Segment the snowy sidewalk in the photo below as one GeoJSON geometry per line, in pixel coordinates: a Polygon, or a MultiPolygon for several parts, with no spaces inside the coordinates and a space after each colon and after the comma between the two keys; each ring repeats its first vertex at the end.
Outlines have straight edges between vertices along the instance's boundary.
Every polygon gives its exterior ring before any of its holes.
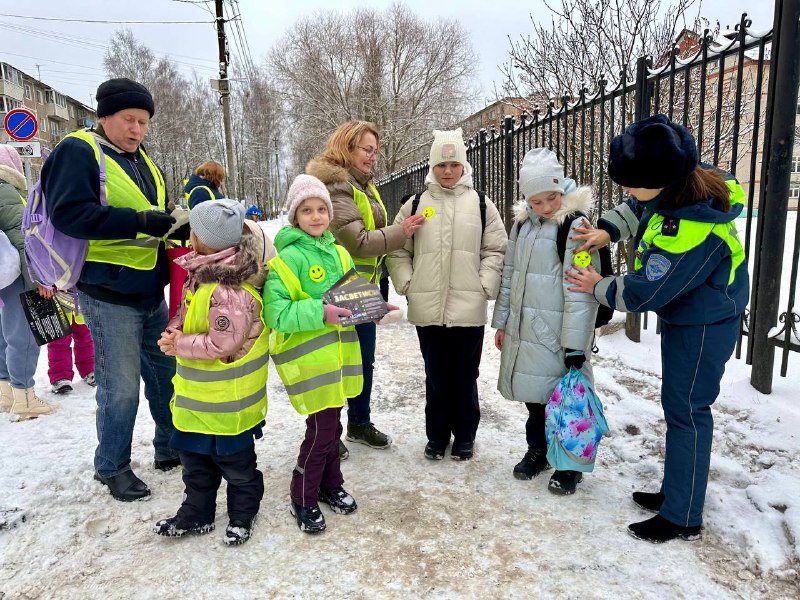
{"type": "MultiPolygon", "coordinates": [[[[372,415],[377,426],[394,437],[394,445],[384,452],[349,443],[350,459],[342,463],[347,488],[359,502],[358,512],[344,517],[324,510],[329,529],[317,538],[300,533],[288,510],[288,483],[304,430],[303,419],[293,411],[271,366],[269,410],[264,438],[256,446],[267,489],[252,540],[242,547],[225,547],[220,539],[226,522],[224,485],[218,498],[217,531],[204,536],[165,540],[150,531],[155,520],[173,515],[183,496],[179,471],[161,473],[152,469],[152,423],[143,400],[134,436],[133,467],[154,491],[150,502],[118,503],[92,477],[92,457],[95,444],[93,390],[79,381],[53,416],[16,424],[0,416],[0,508],[22,507],[27,520],[0,532],[0,598],[214,598],[482,598],[797,598],[800,566],[800,435],[800,360],[794,355],[789,379],[775,378],[775,394],[765,397],[750,387],[744,361],[731,360],[715,410],[716,425],[704,538],[696,543],[677,541],[658,546],[635,540],[625,533],[627,524],[650,516],[634,506],[629,495],[635,489],[657,490],[661,471],[664,425],[659,404],[659,340],[650,329],[640,345],[629,342],[621,332],[601,338],[595,378],[612,432],[600,446],[598,466],[572,497],[556,497],[546,491],[547,475],[528,482],[515,480],[510,471],[525,451],[523,405],[504,400],[495,389],[499,357],[487,327],[480,383],[482,417],[474,460],[430,462],[424,458],[424,373],[414,328],[405,322],[380,328],[372,415]]],[[[46,352],[40,358],[37,392],[52,401],[46,382],[46,352]]]]}

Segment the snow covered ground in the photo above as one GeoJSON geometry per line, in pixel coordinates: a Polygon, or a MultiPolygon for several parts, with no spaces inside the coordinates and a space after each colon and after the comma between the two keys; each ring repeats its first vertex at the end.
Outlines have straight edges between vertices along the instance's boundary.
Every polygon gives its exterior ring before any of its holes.
{"type": "Polygon", "coordinates": [[[703,540],[652,545],[627,536],[626,524],[649,517],[629,500],[632,490],[657,490],[663,460],[665,427],[659,403],[660,351],[653,320],[636,345],[620,331],[600,338],[595,379],[611,430],[600,447],[598,465],[571,497],[555,497],[546,491],[547,475],[527,482],[514,479],[510,471],[525,451],[525,407],[503,399],[495,389],[500,357],[487,327],[479,386],[483,410],[474,460],[430,462],[424,456],[424,373],[414,328],[405,321],[380,328],[372,420],[395,440],[385,452],[350,443],[350,458],[342,464],[347,489],[358,499],[359,510],[347,517],[324,510],[329,529],[317,538],[300,532],[288,511],[290,475],[304,431],[303,418],[293,411],[272,366],[269,380],[270,403],[264,439],[255,443],[266,490],[253,538],[242,547],[225,547],[221,540],[226,518],[223,482],[217,514],[218,530],[206,536],[167,540],[150,532],[154,521],[174,514],[184,491],[178,471],[162,473],[152,469],[152,423],[144,402],[134,434],[133,468],[154,490],[149,502],[117,503],[91,475],[95,441],[93,389],[78,381],[71,396],[52,397],[46,379],[46,352],[41,353],[36,392],[60,406],[54,415],[16,424],[0,416],[0,509],[20,508],[0,535],[0,599],[25,598],[427,598],[796,598],[800,596],[800,402],[800,355],[791,355],[788,378],[776,376],[773,394],[762,395],[749,385],[749,367],[735,358],[729,362],[715,410],[716,426],[703,540]]]}

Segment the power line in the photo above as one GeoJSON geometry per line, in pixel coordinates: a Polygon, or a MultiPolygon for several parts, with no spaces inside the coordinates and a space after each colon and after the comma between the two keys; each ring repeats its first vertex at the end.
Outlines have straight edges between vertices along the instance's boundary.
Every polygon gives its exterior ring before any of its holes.
{"type": "Polygon", "coordinates": [[[0,54],[6,54],[10,56],[13,56],[54,63],[57,64],[84,68],[87,69],[101,71],[105,71],[102,68],[80,65],[74,63],[70,63],[28,55],[14,53],[3,50],[0,54]]]}
{"type": "Polygon", "coordinates": [[[99,20],[77,19],[43,17],[24,15],[19,15],[0,13],[0,16],[13,18],[50,21],[87,23],[100,24],[157,24],[161,25],[166,24],[211,24],[207,21],[140,21],[118,20],[99,20]]]}

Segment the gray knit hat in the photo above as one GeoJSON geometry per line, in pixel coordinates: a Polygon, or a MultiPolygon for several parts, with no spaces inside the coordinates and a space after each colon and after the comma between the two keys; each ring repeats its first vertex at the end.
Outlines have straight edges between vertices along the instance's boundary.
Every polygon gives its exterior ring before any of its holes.
{"type": "Polygon", "coordinates": [[[190,226],[197,239],[210,248],[216,250],[223,250],[237,245],[241,239],[245,214],[245,209],[242,204],[234,200],[223,198],[200,203],[190,210],[190,226]]]}
{"type": "Polygon", "coordinates": [[[546,148],[535,148],[528,151],[524,156],[519,172],[519,189],[526,200],[542,192],[552,192],[565,193],[564,182],[564,170],[555,153],[546,148]]]}

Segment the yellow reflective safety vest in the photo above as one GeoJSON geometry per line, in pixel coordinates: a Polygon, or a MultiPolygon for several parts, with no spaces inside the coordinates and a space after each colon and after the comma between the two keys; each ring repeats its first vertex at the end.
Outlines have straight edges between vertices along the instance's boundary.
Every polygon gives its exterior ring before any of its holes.
{"type": "MultiPolygon", "coordinates": [[[[385,256],[364,258],[353,257],[356,271],[364,278],[373,283],[378,283],[381,275],[381,265],[385,256]]],[[[365,193],[353,186],[354,201],[361,215],[367,231],[371,231],[375,229],[375,222],[370,202],[368,197],[365,193]]],[[[388,216],[384,205],[377,189],[371,181],[367,184],[369,188],[384,214],[384,223],[388,224],[388,216]]]]}
{"type": "MultiPolygon", "coordinates": [[[[270,336],[270,354],[293,406],[301,414],[313,414],[328,408],[343,406],[347,398],[356,396],[362,391],[363,381],[360,346],[354,326],[344,327],[326,324],[319,330],[296,332],[289,334],[273,330],[270,336]]],[[[298,278],[280,257],[276,256],[269,263],[269,268],[276,272],[287,289],[293,302],[311,297],[302,289],[298,278]]],[[[336,245],[344,272],[350,256],[343,247],[336,245]]]]}
{"type": "MultiPolygon", "coordinates": [[[[638,250],[635,256],[634,266],[637,271],[642,268],[641,257],[650,246],[654,245],[672,254],[679,254],[687,252],[700,245],[711,235],[717,236],[727,244],[731,253],[731,264],[728,283],[734,283],[736,269],[745,260],[745,251],[738,237],[738,233],[734,222],[722,223],[701,222],[681,219],[677,235],[670,236],[662,235],[662,227],[665,220],[664,216],[656,212],[649,219],[646,231],[640,241],[638,250]]],[[[726,184],[730,191],[729,201],[731,205],[744,204],[746,199],[743,189],[735,180],[726,180],[726,184]]]]}
{"type": "MultiPolygon", "coordinates": [[[[237,435],[250,429],[263,421],[267,412],[267,393],[269,330],[266,325],[253,346],[243,357],[228,364],[218,359],[187,359],[177,356],[177,367],[173,381],[175,393],[171,403],[174,425],[179,431],[219,435],[237,435]]],[[[189,303],[183,330],[187,334],[207,333],[209,328],[208,315],[212,295],[218,284],[201,284],[192,297],[188,293],[185,301],[189,303]]],[[[262,298],[252,285],[245,283],[241,287],[251,294],[257,302],[261,316],[262,298]]]]}
{"type": "MultiPolygon", "coordinates": [[[[136,239],[104,240],[89,240],[86,261],[114,264],[140,270],[151,270],[156,266],[160,241],[145,234],[138,233],[136,239]]],[[[118,163],[107,155],[105,160],[106,176],[105,186],[108,205],[119,208],[131,208],[139,212],[153,210],[153,206],[144,194],[118,163]]],[[[140,153],[152,176],[156,186],[158,210],[165,210],[166,189],[162,175],[140,147],[140,153]]],[[[85,131],[76,131],[64,137],[75,137],[84,141],[92,148],[99,165],[99,146],[94,134],[85,131]]]]}

